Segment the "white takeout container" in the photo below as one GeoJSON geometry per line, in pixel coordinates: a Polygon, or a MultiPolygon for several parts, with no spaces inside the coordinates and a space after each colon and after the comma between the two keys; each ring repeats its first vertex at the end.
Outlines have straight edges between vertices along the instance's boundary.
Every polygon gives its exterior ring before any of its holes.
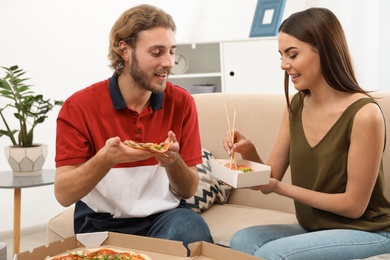
{"type": "MultiPolygon", "coordinates": [[[[237,165],[247,165],[254,170],[251,172],[243,172],[239,170],[232,170],[225,166],[225,164],[230,164],[230,159],[210,159],[211,167],[211,174],[225,183],[235,188],[251,187],[259,185],[268,184],[270,176],[271,170],[270,166],[246,160],[241,159],[236,161],[237,165]]],[[[234,161],[231,162],[234,163],[234,161]]]]}

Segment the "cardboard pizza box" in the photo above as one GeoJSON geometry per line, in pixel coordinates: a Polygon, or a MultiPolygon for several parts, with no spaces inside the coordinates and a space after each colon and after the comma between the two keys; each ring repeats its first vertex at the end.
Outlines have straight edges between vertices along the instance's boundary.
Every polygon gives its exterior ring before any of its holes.
{"type": "Polygon", "coordinates": [[[206,242],[196,242],[189,245],[191,253],[191,257],[186,259],[207,260],[238,260],[236,259],[245,260],[259,260],[259,258],[230,249],[219,245],[213,244],[206,242]]]}
{"type": "Polygon", "coordinates": [[[248,187],[265,184],[268,184],[270,176],[271,170],[270,166],[242,159],[236,160],[237,165],[247,165],[255,171],[249,172],[244,172],[237,170],[232,170],[225,166],[226,164],[230,164],[230,159],[210,159],[211,169],[211,174],[225,183],[235,188],[239,188],[248,187]]]}
{"type": "Polygon", "coordinates": [[[50,256],[56,256],[69,251],[75,251],[87,248],[96,248],[100,246],[108,248],[133,251],[133,252],[145,254],[153,260],[181,260],[186,259],[209,260],[233,260],[240,259],[244,260],[259,259],[252,256],[245,254],[220,246],[205,242],[198,242],[190,244],[191,255],[187,258],[187,250],[181,242],[169,240],[132,235],[110,232],[97,232],[95,233],[77,234],[73,236],[69,237],[62,241],[57,241],[45,246],[38,247],[30,251],[20,253],[14,256],[14,260],[43,260],[50,256]]]}

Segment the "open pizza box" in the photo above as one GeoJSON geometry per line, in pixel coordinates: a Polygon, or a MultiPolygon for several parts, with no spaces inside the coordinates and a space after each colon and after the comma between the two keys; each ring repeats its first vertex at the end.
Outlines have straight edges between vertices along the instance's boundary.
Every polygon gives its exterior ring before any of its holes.
{"type": "Polygon", "coordinates": [[[95,249],[101,247],[121,250],[144,254],[148,256],[153,260],[181,260],[186,259],[209,260],[235,260],[240,259],[244,260],[257,259],[256,257],[245,254],[220,246],[205,242],[196,242],[189,245],[191,255],[187,258],[187,250],[182,243],[183,242],[132,235],[110,232],[99,232],[93,233],[78,234],[61,241],[57,241],[45,246],[38,247],[30,251],[20,253],[14,256],[14,260],[43,260],[50,256],[55,256],[60,255],[69,251],[74,251],[86,249],[95,249]]]}
{"type": "MultiPolygon", "coordinates": [[[[254,186],[259,185],[268,184],[270,176],[271,170],[270,166],[242,159],[236,160],[237,165],[245,165],[250,167],[254,171],[250,172],[244,172],[237,170],[232,170],[224,165],[230,164],[230,159],[210,159],[211,169],[211,174],[225,183],[235,188],[241,188],[254,186]]],[[[234,161],[231,162],[234,164],[234,161]]]]}

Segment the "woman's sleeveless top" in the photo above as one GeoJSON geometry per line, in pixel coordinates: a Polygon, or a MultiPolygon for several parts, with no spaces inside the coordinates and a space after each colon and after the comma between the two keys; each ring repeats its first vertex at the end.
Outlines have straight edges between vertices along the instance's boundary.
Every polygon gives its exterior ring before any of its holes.
{"type": "MultiPolygon", "coordinates": [[[[363,106],[369,103],[377,103],[371,98],[364,98],[356,101],[348,107],[337,121],[318,144],[312,147],[308,143],[303,130],[302,121],[302,103],[298,94],[293,99],[291,103],[294,113],[290,114],[290,133],[291,137],[290,152],[290,163],[292,179],[292,184],[301,187],[308,189],[326,193],[342,193],[345,191],[347,182],[347,169],[348,153],[352,128],[355,115],[363,106]]],[[[367,208],[363,215],[357,219],[352,219],[314,208],[295,201],[296,214],[299,222],[305,229],[311,231],[327,229],[353,229],[371,231],[383,230],[390,231],[390,203],[384,196],[384,173],[382,161],[381,162],[378,177],[367,208]]]]}

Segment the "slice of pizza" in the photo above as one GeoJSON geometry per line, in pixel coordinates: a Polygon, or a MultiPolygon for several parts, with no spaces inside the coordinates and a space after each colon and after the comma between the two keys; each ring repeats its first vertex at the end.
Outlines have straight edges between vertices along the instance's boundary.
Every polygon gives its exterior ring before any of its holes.
{"type": "Polygon", "coordinates": [[[169,150],[170,146],[172,145],[173,141],[172,141],[169,143],[144,143],[136,142],[132,140],[127,140],[123,142],[124,144],[136,149],[141,149],[150,151],[154,152],[163,153],[169,150]]]}
{"type": "Polygon", "coordinates": [[[103,259],[106,260],[152,260],[149,256],[145,254],[136,253],[132,251],[127,251],[105,248],[100,248],[96,249],[88,249],[81,251],[72,251],[74,252],[68,251],[67,253],[54,257],[44,259],[46,260],[78,260],[76,259],[89,260],[103,259]]]}

